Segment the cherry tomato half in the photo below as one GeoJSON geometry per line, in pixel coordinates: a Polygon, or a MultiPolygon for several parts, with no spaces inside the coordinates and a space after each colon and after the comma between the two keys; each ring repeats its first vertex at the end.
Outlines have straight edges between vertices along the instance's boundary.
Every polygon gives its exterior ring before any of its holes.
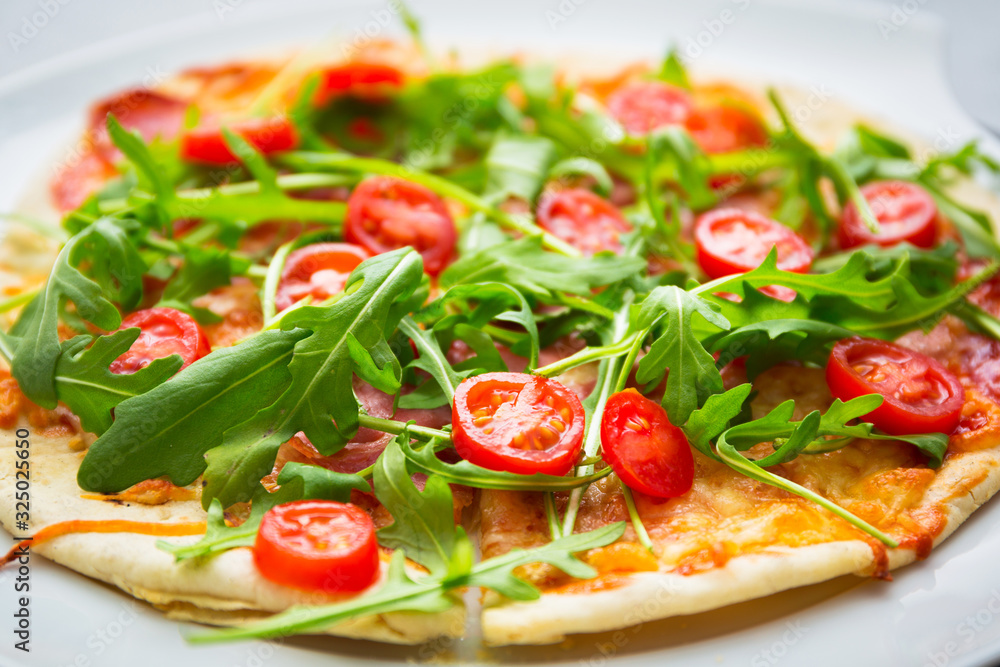
{"type": "Polygon", "coordinates": [[[710,107],[695,109],[687,119],[686,126],[693,139],[706,153],[715,154],[732,152],[752,147],[764,146],[767,141],[767,131],[759,118],[749,111],[738,106],[724,104],[710,107]]]}
{"type": "Polygon", "coordinates": [[[759,266],[773,247],[777,247],[777,265],[779,269],[799,273],[808,272],[813,259],[813,251],[807,242],[790,229],[780,223],[755,212],[734,208],[723,208],[710,211],[700,216],[696,223],[694,232],[698,263],[712,279],[749,271],[759,266]]]}
{"type": "Polygon", "coordinates": [[[183,359],[182,369],[210,353],[211,349],[202,329],[191,316],[172,308],[153,308],[134,312],[123,319],[120,329],[138,328],[142,331],[128,350],[110,364],[110,372],[118,374],[132,374],[146,367],[154,360],[177,354],[183,359]]]}
{"type": "Polygon", "coordinates": [[[838,342],[833,349],[827,366],[826,377],[832,395],[844,401],[867,394],[881,394],[885,400],[881,406],[864,418],[888,434],[901,435],[933,432],[952,433],[959,422],[964,402],[964,390],[958,378],[935,359],[892,343],[875,339],[852,337],[838,342]]]}
{"type": "Polygon", "coordinates": [[[581,450],[584,431],[585,413],[577,396],[562,384],[547,378],[521,373],[488,373],[463,380],[455,394],[453,412],[453,440],[457,453],[468,461],[488,469],[524,474],[540,473],[565,476],[573,467],[581,450]]]}
{"type": "Polygon", "coordinates": [[[612,117],[619,121],[628,133],[634,135],[646,134],[660,127],[685,123],[692,109],[692,101],[687,92],[680,88],[658,81],[643,81],[629,83],[615,90],[607,99],[607,107],[612,117]]]}
{"type": "Polygon", "coordinates": [[[607,250],[620,254],[624,249],[619,237],[633,228],[614,205],[583,187],[554,192],[547,192],[541,197],[537,212],[537,219],[539,226],[571,244],[589,256],[607,250]]]}
{"type": "MultiPolygon", "coordinates": [[[[267,154],[290,150],[298,145],[298,136],[290,120],[283,115],[269,118],[255,118],[232,124],[230,129],[262,153],[267,154]]],[[[213,125],[206,125],[187,131],[181,136],[180,155],[186,160],[211,164],[224,165],[239,161],[228,147],[220,127],[213,125]]]]}
{"type": "Polygon", "coordinates": [[[881,228],[876,235],[865,225],[854,203],[849,203],[843,211],[838,236],[841,247],[847,249],[872,243],[887,247],[906,241],[917,247],[930,248],[934,246],[937,234],[936,223],[938,212],[933,198],[920,186],[902,181],[876,181],[863,186],[861,190],[881,228]]]}
{"type": "Polygon", "coordinates": [[[373,583],[379,570],[378,549],[374,524],[370,516],[357,506],[332,501],[304,500],[280,505],[269,510],[262,519],[253,550],[255,563],[262,576],[276,583],[304,590],[318,590],[328,592],[354,592],[363,590],[373,583]]]}
{"type": "Polygon", "coordinates": [[[314,102],[321,106],[337,95],[348,94],[366,96],[377,96],[386,89],[402,87],[404,80],[404,75],[400,70],[390,65],[375,63],[351,62],[322,70],[314,102]]]}
{"type": "Polygon", "coordinates": [[[692,488],[694,475],[694,463],[692,450],[682,430],[670,423],[666,411],[658,404],[633,389],[627,389],[611,396],[607,401],[601,424],[601,438],[603,458],[626,485],[630,488],[658,498],[672,498],[682,495],[692,488]]]}
{"type": "Polygon", "coordinates": [[[282,311],[307,296],[312,296],[314,303],[322,301],[342,291],[351,272],[362,262],[371,256],[363,247],[347,243],[317,243],[294,250],[288,257],[277,290],[275,304],[278,311],[282,311]]]}
{"type": "Polygon", "coordinates": [[[375,177],[364,181],[357,186],[348,200],[344,235],[347,241],[361,245],[375,255],[409,245],[423,256],[425,272],[435,275],[444,269],[451,260],[457,237],[456,227],[441,198],[424,186],[401,179],[389,177],[375,177]]]}

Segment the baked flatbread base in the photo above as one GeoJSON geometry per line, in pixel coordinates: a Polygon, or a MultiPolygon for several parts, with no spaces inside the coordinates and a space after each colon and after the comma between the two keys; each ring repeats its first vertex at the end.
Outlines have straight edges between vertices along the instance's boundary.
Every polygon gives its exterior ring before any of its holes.
{"type": "MultiPolygon", "coordinates": [[[[582,593],[546,593],[534,603],[513,603],[488,595],[482,619],[484,641],[492,645],[557,643],[570,634],[606,631],[673,616],[697,613],[850,574],[869,575],[876,561],[870,544],[860,539],[824,543],[794,548],[776,547],[766,552],[734,557],[722,567],[689,576],[660,572],[632,573],[621,586],[582,593]]],[[[236,549],[204,562],[176,563],[171,555],[156,548],[157,537],[133,534],[81,534],[63,536],[33,548],[34,552],[88,576],[111,584],[162,609],[170,618],[226,626],[243,625],[299,603],[317,602],[317,598],[272,584],[259,576],[247,549],[236,549]]],[[[197,501],[170,502],[159,507],[83,499],[75,478],[82,454],[71,450],[67,440],[31,437],[32,529],[72,519],[174,522],[203,521],[206,515],[197,501]]],[[[993,447],[952,457],[940,471],[920,504],[945,510],[947,523],[934,542],[940,543],[1000,488],[1000,441],[993,447]]],[[[443,614],[394,613],[356,619],[326,630],[331,635],[413,645],[441,636],[460,637],[465,632],[465,611],[461,603],[443,614]]],[[[810,122],[800,129],[825,149],[860,117],[832,100],[812,114],[810,122]]],[[[0,447],[0,525],[13,534],[14,509],[8,502],[15,494],[13,433],[3,435],[0,447]]],[[[996,220],[1000,205],[987,191],[967,183],[958,194],[963,201],[989,211],[996,220]]],[[[46,202],[45,184],[41,181],[21,209],[44,219],[56,219],[46,202]]],[[[889,551],[889,566],[893,568],[912,562],[917,556],[911,548],[889,551]]],[[[39,274],[28,270],[7,279],[36,283],[50,259],[39,254],[39,274]]],[[[805,102],[806,96],[791,88],[780,91],[790,108],[805,102]]],[[[12,269],[13,250],[5,241],[4,264],[12,269]]],[[[198,538],[165,538],[180,543],[198,538]]]]}

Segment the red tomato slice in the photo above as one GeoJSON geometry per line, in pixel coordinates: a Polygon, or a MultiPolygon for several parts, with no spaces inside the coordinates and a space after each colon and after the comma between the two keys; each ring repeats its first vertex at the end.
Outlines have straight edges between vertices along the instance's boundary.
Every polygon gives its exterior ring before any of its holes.
{"type": "Polygon", "coordinates": [[[813,251],[807,242],[790,229],[780,223],[755,212],[734,208],[723,208],[710,211],[700,216],[696,223],[694,232],[698,263],[712,279],[749,271],[759,266],[773,247],[777,247],[779,269],[799,273],[808,272],[813,259],[813,251]]]}
{"type": "Polygon", "coordinates": [[[748,110],[732,105],[720,105],[694,110],[687,119],[685,124],[693,139],[706,153],[713,154],[732,152],[756,146],[764,146],[767,142],[767,131],[759,118],[748,110]]]}
{"type": "Polygon", "coordinates": [[[451,260],[457,237],[456,227],[441,198],[424,186],[404,180],[390,177],[375,177],[364,181],[355,188],[348,201],[344,235],[346,240],[362,246],[375,255],[410,245],[422,255],[426,272],[432,275],[440,273],[451,260]]]}
{"type": "Polygon", "coordinates": [[[658,498],[672,498],[682,495],[692,488],[694,475],[694,462],[691,448],[682,430],[670,423],[666,410],[634,389],[627,389],[611,396],[607,402],[601,424],[601,440],[603,457],[623,482],[630,488],[658,498]]]}
{"type": "Polygon", "coordinates": [[[371,256],[363,247],[347,243],[317,243],[295,250],[288,257],[278,285],[275,304],[278,311],[286,309],[307,296],[312,296],[314,303],[322,301],[342,291],[351,272],[362,262],[371,256]]]}
{"type": "Polygon", "coordinates": [[[379,97],[386,89],[399,88],[404,84],[404,74],[398,69],[389,65],[374,63],[353,62],[325,69],[321,73],[314,103],[321,106],[336,96],[349,93],[355,95],[379,97]]]}
{"type": "Polygon", "coordinates": [[[154,360],[177,354],[184,360],[181,370],[210,353],[211,349],[203,331],[194,319],[185,313],[172,308],[153,308],[134,312],[123,320],[120,329],[139,328],[141,333],[128,350],[110,364],[110,372],[118,374],[132,374],[146,367],[154,360]]]}
{"type": "Polygon", "coordinates": [[[539,226],[571,244],[590,257],[600,251],[609,250],[617,254],[623,253],[624,248],[620,240],[620,235],[631,231],[632,227],[615,206],[587,189],[576,188],[543,194],[536,213],[539,226]]]}
{"type": "Polygon", "coordinates": [[[578,397],[563,385],[553,380],[524,373],[487,373],[462,381],[455,394],[452,423],[455,449],[461,457],[484,468],[522,474],[540,473],[563,476],[572,469],[580,453],[584,433],[585,413],[578,397]]]}
{"type": "Polygon", "coordinates": [[[358,592],[370,586],[376,578],[379,568],[379,558],[374,524],[369,515],[355,505],[323,500],[303,500],[280,505],[269,510],[263,517],[253,549],[254,561],[262,576],[276,583],[304,590],[317,590],[327,592],[358,592]]]}
{"type": "MultiPolygon", "coordinates": [[[[262,153],[267,154],[290,150],[298,145],[298,136],[290,120],[283,115],[269,118],[255,118],[232,124],[231,129],[262,153]]],[[[180,149],[182,158],[191,161],[221,165],[239,161],[226,144],[221,128],[213,125],[205,125],[188,131],[182,135],[180,149]]]]}
{"type": "Polygon", "coordinates": [[[937,235],[936,223],[938,212],[934,200],[923,188],[911,183],[900,181],[878,181],[862,186],[861,191],[881,227],[879,234],[872,233],[865,224],[853,202],[847,205],[842,214],[838,237],[842,248],[847,249],[872,243],[887,247],[906,241],[921,248],[933,248],[937,235]]]}
{"type": "Polygon", "coordinates": [[[827,366],[826,377],[832,395],[844,401],[864,395],[879,394],[886,398],[881,406],[867,415],[866,419],[885,432],[894,435],[901,435],[936,432],[951,434],[959,423],[964,402],[964,390],[958,378],[935,359],[892,343],[875,339],[854,337],[837,342],[833,349],[827,366]]]}
{"type": "Polygon", "coordinates": [[[692,102],[688,93],[682,89],[659,81],[641,81],[627,84],[617,89],[608,97],[607,108],[611,115],[618,120],[629,134],[636,135],[646,134],[662,126],[684,124],[692,110],[692,102]]]}

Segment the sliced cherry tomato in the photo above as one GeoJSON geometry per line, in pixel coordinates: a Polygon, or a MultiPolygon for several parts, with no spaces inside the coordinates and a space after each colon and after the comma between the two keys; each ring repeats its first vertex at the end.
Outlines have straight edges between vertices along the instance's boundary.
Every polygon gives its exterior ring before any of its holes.
{"type": "Polygon", "coordinates": [[[313,102],[318,105],[323,105],[336,95],[347,94],[366,96],[378,96],[387,89],[398,88],[403,85],[404,75],[400,70],[390,65],[374,63],[353,62],[325,69],[321,72],[319,85],[313,102]]]}
{"type": "Polygon", "coordinates": [[[121,329],[138,328],[142,331],[128,350],[110,364],[110,371],[119,374],[129,374],[134,373],[149,365],[154,360],[177,354],[183,359],[182,369],[208,354],[211,349],[203,331],[194,319],[185,313],[172,308],[153,308],[134,312],[123,319],[121,329]]]}
{"type": "Polygon", "coordinates": [[[316,243],[296,250],[288,256],[277,290],[275,305],[280,312],[307,296],[312,296],[314,302],[322,301],[342,291],[351,272],[362,262],[371,256],[363,247],[347,243],[316,243]]]}
{"type": "Polygon", "coordinates": [[[934,246],[937,234],[937,207],[931,196],[921,186],[901,181],[878,181],[862,186],[861,192],[882,228],[876,235],[865,224],[853,203],[849,203],[843,211],[838,237],[842,248],[847,249],[872,243],[887,247],[903,242],[908,242],[918,247],[929,248],[934,246]]]}
{"type": "Polygon", "coordinates": [[[609,250],[619,255],[624,249],[619,235],[632,231],[632,227],[614,205],[583,187],[544,193],[538,206],[537,219],[540,226],[590,256],[600,251],[609,250]]]}
{"type": "Polygon", "coordinates": [[[864,417],[887,434],[898,435],[937,432],[951,434],[959,423],[964,402],[964,390],[958,378],[935,359],[892,343],[875,339],[853,337],[838,342],[833,349],[827,366],[826,377],[832,395],[844,401],[864,395],[881,394],[885,400],[881,406],[864,417]]]}
{"type": "Polygon", "coordinates": [[[693,139],[706,153],[713,154],[733,152],[751,147],[765,146],[767,139],[767,132],[759,117],[747,110],[738,106],[724,104],[705,108],[695,109],[686,120],[686,126],[693,139]]]}
{"type": "Polygon", "coordinates": [[[670,423],[666,410],[634,389],[627,389],[611,396],[607,401],[601,423],[601,440],[603,457],[623,482],[630,488],[658,498],[672,498],[682,495],[691,489],[694,476],[694,461],[690,445],[682,430],[670,423]]]}
{"type": "Polygon", "coordinates": [[[813,259],[813,251],[807,242],[790,229],[780,223],[755,212],[734,208],[723,208],[706,212],[697,220],[694,233],[698,261],[703,270],[713,279],[749,271],[759,266],[773,247],[777,247],[777,266],[782,270],[799,273],[808,272],[813,259]]]}
{"type": "MultiPolygon", "coordinates": [[[[269,118],[255,118],[232,124],[231,129],[259,151],[266,154],[290,150],[298,145],[298,135],[291,122],[286,116],[276,116],[269,118]]],[[[211,164],[224,165],[239,161],[227,145],[220,126],[206,125],[189,130],[181,136],[181,156],[186,160],[211,164]]]]}
{"type": "Polygon", "coordinates": [[[457,237],[456,227],[441,198],[425,187],[405,180],[389,177],[374,177],[359,184],[348,199],[344,236],[347,241],[361,245],[375,255],[409,245],[423,256],[425,272],[435,275],[444,269],[451,260],[457,237]]]}
{"type": "Polygon", "coordinates": [[[262,576],[274,582],[299,589],[332,592],[354,592],[363,590],[372,584],[379,570],[379,558],[374,524],[370,516],[355,505],[323,500],[303,500],[280,505],[269,510],[262,519],[253,550],[254,560],[262,576]]]}
{"type": "Polygon", "coordinates": [[[522,373],[488,373],[464,380],[455,391],[453,411],[453,441],[457,452],[463,458],[484,468],[522,474],[540,473],[565,476],[573,467],[581,451],[584,429],[585,413],[578,397],[563,385],[551,379],[522,373]]]}
{"type": "Polygon", "coordinates": [[[618,120],[630,135],[643,135],[663,126],[684,124],[692,110],[692,102],[688,93],[682,89],[659,81],[644,81],[629,83],[617,89],[608,97],[607,108],[611,115],[618,120]]]}

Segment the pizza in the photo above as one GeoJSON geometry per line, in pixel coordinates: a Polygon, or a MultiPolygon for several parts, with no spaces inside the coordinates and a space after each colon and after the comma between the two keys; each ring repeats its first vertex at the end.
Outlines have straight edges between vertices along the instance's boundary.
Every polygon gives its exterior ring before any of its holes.
{"type": "Polygon", "coordinates": [[[0,524],[20,542],[6,561],[31,551],[145,600],[174,618],[221,627],[190,635],[192,643],[319,633],[405,644],[465,635],[467,594],[482,593],[481,634],[489,645],[558,643],[571,634],[610,630],[720,607],[851,573],[891,581],[891,570],[924,558],[1000,487],[1000,247],[993,233],[998,203],[970,177],[1000,167],[974,144],[934,156],[832,101],[801,124],[793,120],[802,92],[692,79],[678,57],[601,72],[557,67],[519,56],[467,66],[431,58],[417,45],[374,41],[347,59],[322,53],[188,70],[154,89],[127,90],[94,104],[77,150],[24,205],[41,223],[11,228],[4,242],[0,393],[0,524]]]}

